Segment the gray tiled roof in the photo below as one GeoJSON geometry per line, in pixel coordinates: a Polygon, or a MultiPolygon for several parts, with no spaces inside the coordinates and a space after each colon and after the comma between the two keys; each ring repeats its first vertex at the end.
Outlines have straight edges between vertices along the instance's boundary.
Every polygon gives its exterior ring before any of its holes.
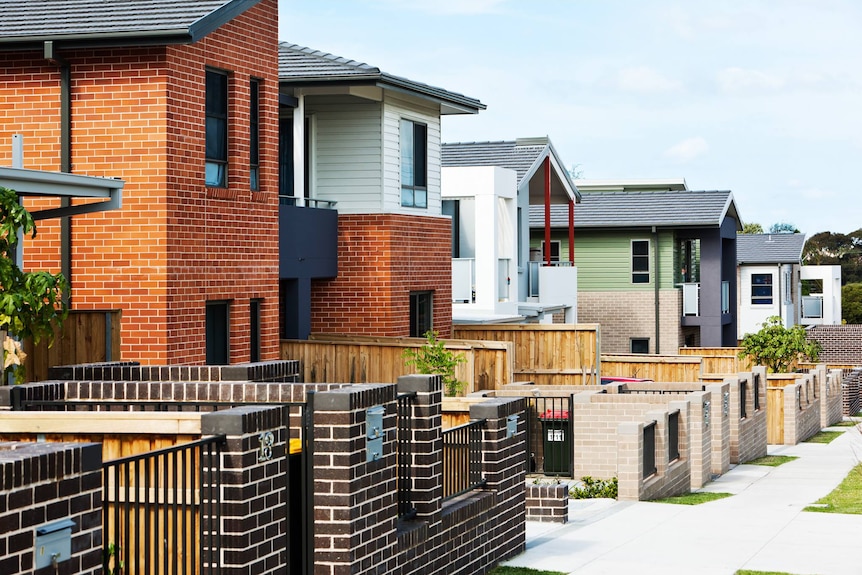
{"type": "Polygon", "coordinates": [[[486,108],[479,100],[457,93],[383,72],[378,68],[353,60],[299,45],[283,42],[279,46],[279,79],[281,84],[300,86],[336,84],[369,84],[406,90],[448,105],[446,113],[475,113],[486,108]]]}
{"type": "Polygon", "coordinates": [[[78,46],[107,42],[113,45],[143,43],[194,42],[259,2],[259,0],[53,0],[42,2],[31,0],[1,0],[0,5],[0,45],[35,46],[46,39],[78,46]]]}
{"type": "Polygon", "coordinates": [[[737,239],[737,260],[739,264],[746,263],[801,263],[803,250],[805,242],[805,235],[798,233],[784,233],[782,234],[738,234],[737,239]]]}
{"type": "Polygon", "coordinates": [[[491,142],[443,143],[441,149],[441,161],[443,167],[462,167],[491,166],[510,169],[516,171],[519,186],[526,174],[545,150],[546,144],[536,144],[520,145],[515,141],[496,141],[491,142]]]}
{"type": "MultiPolygon", "coordinates": [[[[581,203],[575,208],[575,228],[620,228],[652,226],[663,227],[717,227],[728,214],[739,220],[731,191],[656,191],[652,192],[606,192],[582,193],[581,203]]],[[[551,227],[564,227],[568,226],[568,211],[566,206],[551,205],[551,227]]],[[[544,227],[544,206],[531,205],[530,210],[530,227],[544,227]]]]}

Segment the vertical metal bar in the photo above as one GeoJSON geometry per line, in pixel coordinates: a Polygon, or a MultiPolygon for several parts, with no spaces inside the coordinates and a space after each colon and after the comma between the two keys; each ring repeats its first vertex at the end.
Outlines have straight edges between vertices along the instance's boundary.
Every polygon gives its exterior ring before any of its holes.
{"type": "Polygon", "coordinates": [[[202,483],[203,470],[201,466],[201,451],[205,448],[202,446],[196,446],[191,453],[191,463],[190,472],[192,475],[189,485],[192,510],[190,517],[190,527],[189,532],[191,540],[190,551],[190,565],[193,573],[199,572],[198,559],[198,546],[195,542],[205,543],[203,538],[200,534],[200,526],[203,524],[201,491],[202,483]]]}
{"type": "Polygon", "coordinates": [[[169,455],[166,453],[162,459],[162,478],[163,482],[162,499],[162,510],[160,518],[163,526],[163,532],[161,541],[162,573],[166,575],[169,573],[169,557],[170,557],[168,540],[170,536],[170,531],[168,519],[170,510],[169,505],[170,481],[170,464],[169,455]]]}
{"type": "Polygon", "coordinates": [[[169,491],[172,495],[172,501],[170,507],[171,512],[172,544],[172,552],[173,561],[169,573],[173,575],[177,575],[177,564],[176,551],[178,547],[179,540],[178,535],[178,528],[177,497],[176,492],[178,481],[178,457],[176,452],[172,452],[170,457],[172,469],[172,479],[171,486],[169,491]]]}
{"type": "Polygon", "coordinates": [[[146,559],[147,566],[151,564],[151,543],[153,540],[151,529],[151,513],[150,480],[150,464],[151,458],[148,457],[142,460],[144,471],[143,485],[144,489],[143,507],[144,517],[144,546],[143,555],[146,559]]]}
{"type": "Polygon", "coordinates": [[[304,478],[302,502],[303,501],[302,511],[305,522],[305,527],[303,535],[303,547],[304,551],[303,562],[303,571],[308,575],[314,575],[314,531],[313,504],[314,492],[313,459],[314,453],[313,447],[314,439],[313,435],[314,423],[314,391],[308,391],[307,396],[306,415],[303,428],[304,442],[302,457],[302,465],[304,478]]]}
{"type": "MultiPolygon", "coordinates": [[[[127,547],[131,547],[132,543],[130,523],[131,519],[130,514],[131,509],[130,504],[131,500],[130,473],[129,463],[124,463],[123,467],[125,479],[125,498],[123,503],[124,509],[123,518],[124,527],[123,525],[124,535],[123,539],[127,547]]],[[[127,549],[127,555],[130,563],[134,558],[132,554],[128,553],[129,549],[127,549]]],[[[132,572],[137,573],[138,563],[136,559],[134,562],[135,570],[132,572]]]]}

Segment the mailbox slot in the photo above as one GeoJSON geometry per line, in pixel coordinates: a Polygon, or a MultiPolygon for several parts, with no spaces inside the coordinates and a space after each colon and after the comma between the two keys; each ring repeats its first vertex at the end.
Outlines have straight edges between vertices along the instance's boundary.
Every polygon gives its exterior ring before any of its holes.
{"type": "Polygon", "coordinates": [[[51,566],[54,562],[58,563],[69,560],[71,556],[71,537],[72,529],[75,525],[74,521],[67,519],[41,526],[36,529],[34,557],[34,568],[38,569],[51,566]]]}
{"type": "Polygon", "coordinates": [[[383,418],[385,411],[384,406],[374,406],[366,409],[366,461],[369,462],[379,460],[383,455],[383,439],[384,435],[383,428],[383,418]]]}

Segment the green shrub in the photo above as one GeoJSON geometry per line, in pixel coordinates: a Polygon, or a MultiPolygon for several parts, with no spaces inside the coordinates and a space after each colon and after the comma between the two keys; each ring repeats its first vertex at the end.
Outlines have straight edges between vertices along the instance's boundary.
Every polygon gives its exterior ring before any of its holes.
{"type": "Polygon", "coordinates": [[[413,367],[421,374],[436,374],[441,376],[445,395],[450,396],[456,396],[461,394],[466,386],[466,383],[458,380],[455,375],[456,366],[466,361],[465,357],[445,348],[443,341],[438,339],[438,332],[429,330],[425,334],[427,342],[418,349],[406,349],[402,355],[408,365],[413,367]]]}
{"type": "Polygon", "coordinates": [[[581,478],[583,485],[574,487],[570,490],[569,494],[572,499],[608,498],[616,499],[618,494],[618,479],[614,477],[608,480],[595,479],[590,476],[585,476],[581,478]]]}

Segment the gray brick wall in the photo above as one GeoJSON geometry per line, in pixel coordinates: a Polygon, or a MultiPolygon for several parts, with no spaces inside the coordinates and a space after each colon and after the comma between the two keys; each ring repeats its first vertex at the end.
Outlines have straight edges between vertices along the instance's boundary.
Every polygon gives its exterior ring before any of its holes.
{"type": "Polygon", "coordinates": [[[630,353],[630,338],[645,338],[650,340],[650,353],[675,355],[682,343],[680,322],[681,314],[681,291],[676,289],[664,289],[659,291],[660,349],[656,351],[654,291],[644,291],[578,292],[578,321],[584,323],[600,323],[602,328],[602,353],[609,354],[630,353]]]}

